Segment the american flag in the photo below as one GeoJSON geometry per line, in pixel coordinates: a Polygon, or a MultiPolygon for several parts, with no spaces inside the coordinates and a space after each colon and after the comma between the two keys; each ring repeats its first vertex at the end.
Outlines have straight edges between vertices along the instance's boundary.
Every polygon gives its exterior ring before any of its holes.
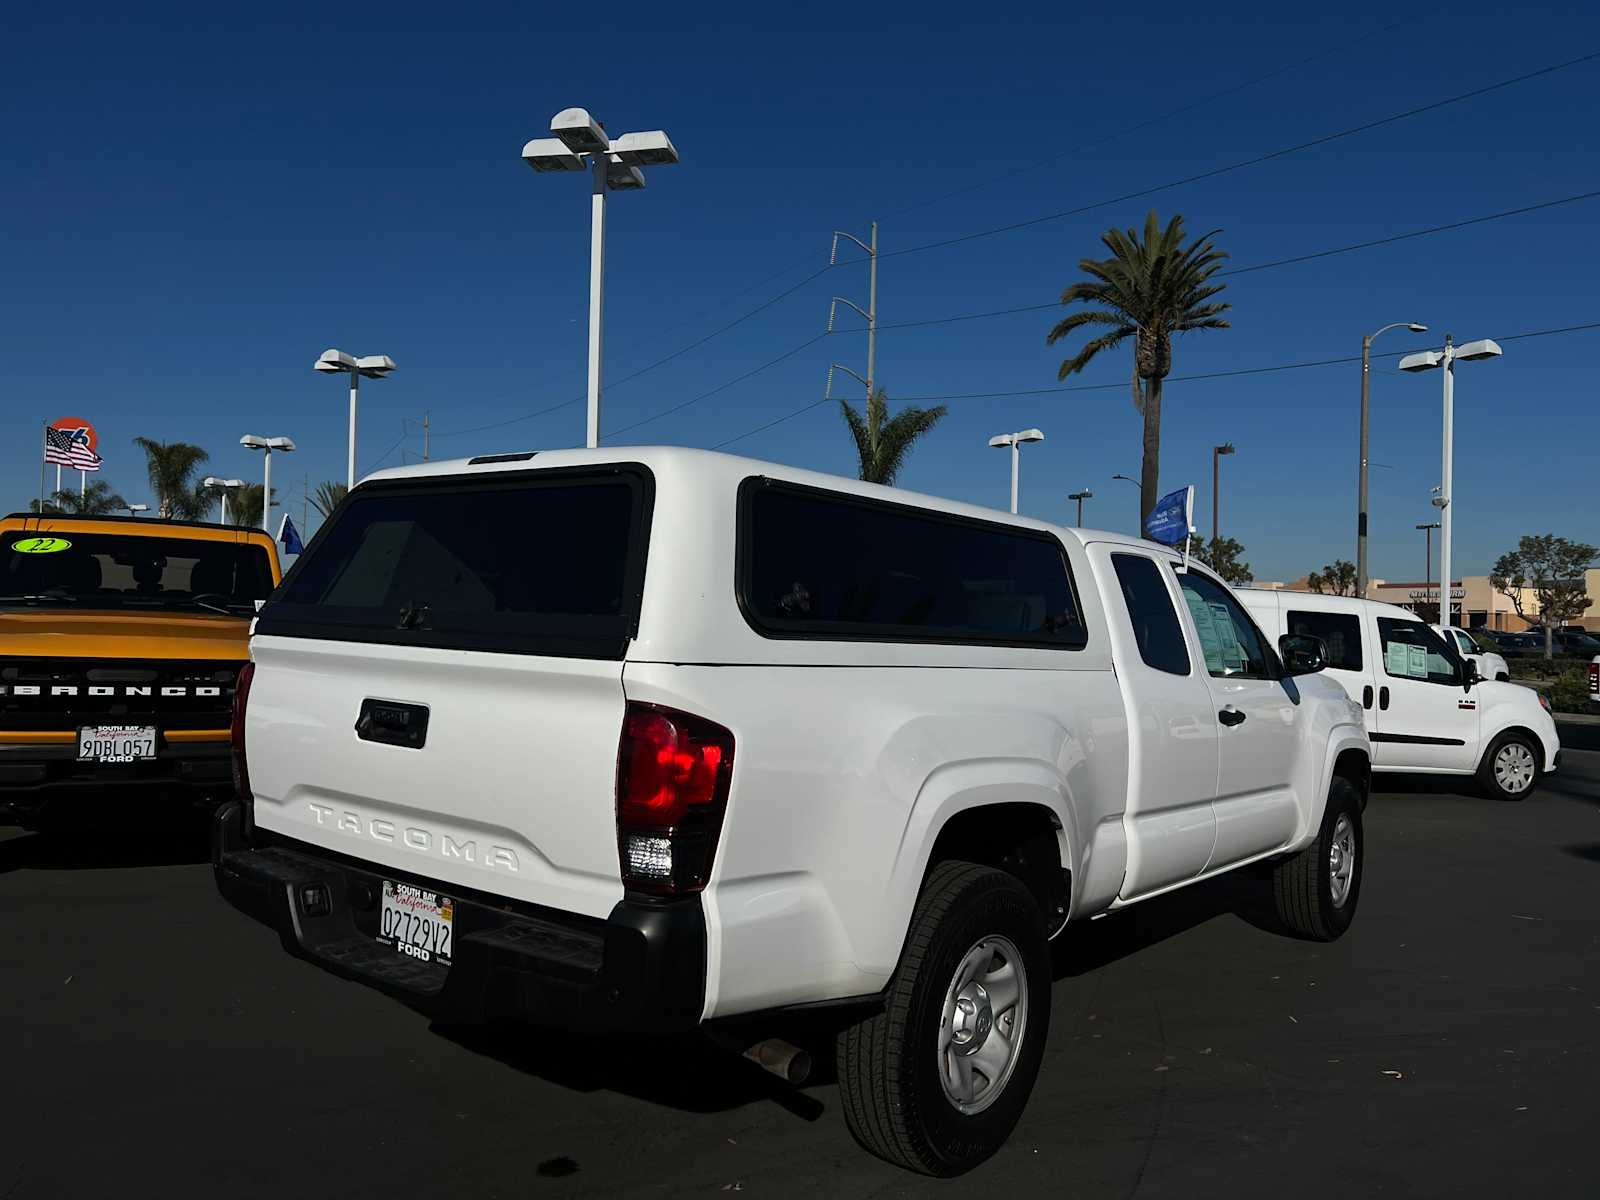
{"type": "Polygon", "coordinates": [[[44,432],[44,462],[65,466],[82,471],[99,471],[104,461],[89,446],[82,430],[62,429],[46,426],[44,432]]]}

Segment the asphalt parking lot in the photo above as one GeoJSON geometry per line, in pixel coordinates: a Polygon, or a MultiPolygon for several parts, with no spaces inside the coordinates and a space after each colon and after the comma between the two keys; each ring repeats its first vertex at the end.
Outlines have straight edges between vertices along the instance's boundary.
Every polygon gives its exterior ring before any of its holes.
{"type": "Polygon", "coordinates": [[[681,1047],[609,1047],[531,1031],[490,1037],[437,1028],[397,1003],[284,956],[272,935],[233,912],[214,894],[202,844],[182,839],[42,838],[0,828],[0,1022],[8,1046],[0,1073],[0,1198],[208,1195],[252,1197],[663,1195],[740,1191],[777,1195],[910,1195],[978,1186],[1020,1195],[1138,1196],[1595,1195],[1593,1099],[1600,1011],[1600,726],[1573,732],[1563,771],[1526,804],[1506,805],[1416,782],[1376,795],[1367,813],[1367,873],[1356,927],[1332,947],[1292,941],[1258,927],[1248,880],[1195,889],[1074,930],[1060,948],[1049,1051],[1030,1107],[1007,1149],[967,1179],[946,1185],[905,1175],[861,1153],[846,1133],[829,1073],[795,1093],[740,1062],[681,1047]]]}

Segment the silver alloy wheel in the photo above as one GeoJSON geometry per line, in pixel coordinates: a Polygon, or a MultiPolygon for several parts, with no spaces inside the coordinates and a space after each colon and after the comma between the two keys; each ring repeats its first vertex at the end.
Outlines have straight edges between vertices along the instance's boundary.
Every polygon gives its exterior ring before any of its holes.
{"type": "Polygon", "coordinates": [[[1356,870],[1356,838],[1354,827],[1346,813],[1341,813],[1337,819],[1332,838],[1330,850],[1330,887],[1332,903],[1335,908],[1342,908],[1349,897],[1356,870]]]}
{"type": "Polygon", "coordinates": [[[1497,753],[1493,765],[1495,779],[1500,788],[1509,795],[1517,795],[1527,790],[1533,783],[1536,766],[1533,754],[1525,744],[1519,741],[1511,741],[1502,746],[1497,753]]]}
{"type": "Polygon", "coordinates": [[[964,954],[946,991],[937,1042],[939,1075],[946,1097],[959,1112],[969,1115],[984,1111],[998,1099],[1014,1069],[1026,1033],[1028,998],[1026,970],[1021,954],[1009,939],[996,935],[981,939],[964,954]]]}

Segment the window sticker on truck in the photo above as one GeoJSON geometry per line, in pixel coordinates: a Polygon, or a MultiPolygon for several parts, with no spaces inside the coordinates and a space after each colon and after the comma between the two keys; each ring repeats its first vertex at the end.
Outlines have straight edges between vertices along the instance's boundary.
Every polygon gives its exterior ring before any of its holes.
{"type": "Polygon", "coordinates": [[[54,553],[66,550],[72,545],[71,540],[55,537],[31,537],[12,542],[12,550],[17,553],[30,554],[43,554],[54,553]]]}

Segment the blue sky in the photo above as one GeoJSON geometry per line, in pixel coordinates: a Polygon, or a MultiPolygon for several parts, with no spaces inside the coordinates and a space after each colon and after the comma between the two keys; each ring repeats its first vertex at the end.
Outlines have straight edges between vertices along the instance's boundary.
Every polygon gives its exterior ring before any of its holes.
{"type": "MultiPolygon", "coordinates": [[[[240,433],[293,436],[301,452],[274,464],[298,521],[300,481],[344,476],[345,392],[310,366],[326,346],[394,356],[400,370],[363,390],[361,470],[421,454],[403,422],[430,413],[434,458],[581,442],[582,404],[479,433],[456,433],[546,409],[583,393],[588,235],[586,180],[530,173],[518,153],[566,105],[585,104],[612,130],[667,128],[684,159],[610,205],[606,374],[616,381],[767,301],[826,263],[831,231],[881,222],[880,321],[888,324],[1053,301],[1106,227],[1180,210],[1243,267],[1600,189],[1593,125],[1600,59],[1303,153],[1087,213],[926,253],[892,252],[1095,202],[1304,141],[1599,50],[1600,12],[1593,6],[1461,4],[1405,12],[1390,6],[1150,6],[1071,13],[1066,6],[775,10],[604,6],[605,21],[577,22],[548,6],[278,8],[241,15],[217,6],[55,10],[16,17],[0,51],[3,281],[0,287],[0,504],[21,509],[38,486],[38,423],[69,412],[96,421],[111,483],[131,499],[149,499],[134,435],[195,441],[212,451],[211,472],[260,478],[240,433]]],[[[1362,333],[1394,320],[1426,321],[1432,335],[1386,334],[1379,351],[1597,322],[1598,200],[1239,277],[1229,285],[1234,329],[1179,340],[1175,376],[1357,355],[1362,333]]],[[[1200,484],[1197,523],[1210,528],[1210,446],[1231,439],[1240,452],[1224,462],[1223,529],[1242,540],[1259,579],[1286,579],[1353,552],[1358,368],[1348,364],[1168,385],[1162,484],[1200,484]]],[[[1456,560],[1460,573],[1481,573],[1525,531],[1596,539],[1594,331],[1506,342],[1504,360],[1461,367],[1457,385],[1456,560]]],[[[1048,440],[1023,452],[1022,510],[1070,521],[1069,491],[1092,488],[1086,524],[1131,529],[1137,491],[1109,476],[1138,473],[1139,425],[1125,387],[960,401],[909,463],[905,487],[1003,506],[1008,458],[984,446],[991,433],[1038,425],[1048,440]]],[[[1053,311],[881,333],[877,374],[893,398],[1049,388],[1062,355],[1044,344],[1053,311]]],[[[1390,357],[1373,374],[1373,572],[1394,579],[1420,576],[1428,490],[1439,478],[1439,376],[1399,376],[1390,357]]],[[[607,393],[605,427],[614,431],[715,388],[819,334],[833,293],[865,301],[865,267],[830,271],[727,333],[607,393]]],[[[864,337],[829,337],[733,387],[623,435],[622,440],[712,446],[818,399],[830,360],[864,370],[864,337]]],[[[836,410],[824,406],[732,447],[754,456],[851,474],[853,451],[836,410]]],[[[1129,358],[1116,351],[1071,383],[1123,384],[1129,358]]]]}

